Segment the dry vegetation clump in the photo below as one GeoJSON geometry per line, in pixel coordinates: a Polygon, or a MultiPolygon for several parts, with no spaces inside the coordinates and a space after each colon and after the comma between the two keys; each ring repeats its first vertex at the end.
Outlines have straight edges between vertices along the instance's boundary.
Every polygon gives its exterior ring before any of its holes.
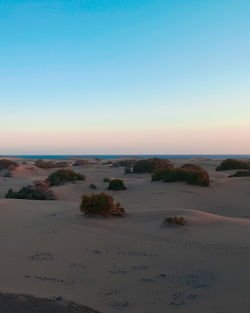
{"type": "Polygon", "coordinates": [[[204,169],[200,166],[192,163],[186,163],[184,164],[180,167],[186,169],[191,170],[201,171],[204,169]]]}
{"type": "Polygon", "coordinates": [[[123,181],[124,180],[118,179],[114,179],[110,181],[108,188],[108,190],[118,191],[119,190],[125,190],[127,189],[123,181]]]}
{"type": "Polygon", "coordinates": [[[249,177],[250,175],[250,170],[246,171],[238,171],[232,175],[229,175],[229,177],[249,177]]]}
{"type": "Polygon", "coordinates": [[[82,213],[89,216],[94,215],[100,215],[107,216],[111,215],[116,216],[125,216],[125,211],[124,209],[120,207],[120,203],[115,204],[112,196],[104,193],[99,193],[101,194],[84,195],[82,196],[82,200],[80,205],[80,209],[82,213]]]}
{"type": "Polygon", "coordinates": [[[95,189],[93,190],[97,189],[97,186],[94,184],[90,184],[89,188],[91,189],[95,189]]]}
{"type": "Polygon", "coordinates": [[[89,160],[85,160],[79,159],[81,160],[76,160],[73,165],[74,166],[86,166],[93,165],[93,163],[88,161],[89,160]]]}
{"type": "Polygon", "coordinates": [[[1,159],[0,162],[0,170],[13,170],[17,167],[19,166],[16,162],[6,159],[1,159]]]}
{"type": "Polygon", "coordinates": [[[103,180],[103,182],[105,182],[109,183],[113,180],[111,178],[107,177],[106,176],[103,180]]]}
{"type": "Polygon", "coordinates": [[[164,221],[168,223],[168,224],[175,225],[184,226],[186,223],[185,219],[183,218],[185,217],[166,217],[164,221]]]}
{"type": "Polygon", "coordinates": [[[136,163],[137,161],[134,159],[127,159],[125,160],[121,160],[117,161],[112,164],[112,167],[128,167],[132,168],[136,163]]]}
{"type": "Polygon", "coordinates": [[[247,170],[250,169],[250,162],[244,161],[233,159],[227,159],[223,161],[222,162],[216,169],[216,171],[228,170],[235,169],[243,169],[247,170]]]}
{"type": "Polygon", "coordinates": [[[149,159],[145,159],[137,161],[133,167],[133,172],[136,173],[151,173],[157,170],[164,169],[172,168],[173,166],[173,165],[170,161],[166,159],[154,158],[147,158],[149,159]]]}
{"type": "Polygon", "coordinates": [[[209,176],[208,172],[199,167],[199,168],[195,169],[179,168],[171,168],[164,170],[159,170],[152,173],[152,181],[161,180],[165,182],[177,182],[184,181],[190,184],[204,186],[209,186],[210,182],[209,176]]]}
{"type": "Polygon", "coordinates": [[[19,191],[15,191],[11,188],[10,188],[5,196],[5,198],[23,199],[34,200],[56,200],[56,197],[53,191],[41,184],[37,184],[33,185],[29,185],[25,187],[22,187],[19,191]]]}
{"type": "Polygon", "coordinates": [[[58,168],[67,167],[71,165],[69,162],[60,161],[62,162],[47,161],[47,162],[41,159],[40,159],[36,161],[35,162],[35,166],[39,167],[40,168],[47,169],[54,168],[58,168]]]}
{"type": "Polygon", "coordinates": [[[62,185],[68,182],[78,181],[81,180],[81,181],[85,180],[85,176],[79,173],[75,173],[73,170],[69,169],[61,169],[49,175],[47,179],[51,185],[51,186],[56,185],[62,185]]]}

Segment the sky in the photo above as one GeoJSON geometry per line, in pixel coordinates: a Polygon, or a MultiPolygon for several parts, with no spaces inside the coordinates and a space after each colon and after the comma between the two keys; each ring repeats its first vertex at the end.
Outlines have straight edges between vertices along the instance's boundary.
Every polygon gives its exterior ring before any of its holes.
{"type": "Polygon", "coordinates": [[[250,0],[73,0],[1,0],[0,5],[0,154],[176,154],[250,154],[250,0]]]}

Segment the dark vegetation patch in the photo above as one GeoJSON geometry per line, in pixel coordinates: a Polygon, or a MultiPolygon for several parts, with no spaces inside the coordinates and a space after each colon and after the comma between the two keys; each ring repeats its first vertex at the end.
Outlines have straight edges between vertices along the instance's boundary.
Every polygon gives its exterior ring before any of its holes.
{"type": "Polygon", "coordinates": [[[112,179],[108,177],[106,177],[103,179],[103,183],[104,182],[110,183],[112,179]]]}
{"type": "Polygon", "coordinates": [[[35,166],[36,166],[40,168],[47,169],[54,168],[58,168],[67,167],[71,165],[71,163],[62,161],[60,162],[49,161],[45,161],[41,159],[40,159],[36,161],[35,162],[35,166]]]}
{"type": "Polygon", "coordinates": [[[125,216],[125,211],[124,209],[120,207],[120,203],[115,204],[112,196],[104,193],[99,193],[101,194],[84,195],[82,196],[82,200],[80,206],[80,211],[85,214],[89,216],[94,215],[100,215],[107,216],[111,215],[116,216],[125,216]]]}
{"type": "Polygon", "coordinates": [[[85,176],[81,174],[77,173],[70,169],[60,169],[53,173],[49,175],[49,176],[47,179],[51,185],[51,186],[58,185],[62,185],[68,182],[81,181],[85,180],[85,176]]]}
{"type": "Polygon", "coordinates": [[[201,166],[191,163],[186,163],[184,164],[180,167],[186,169],[190,170],[203,171],[203,168],[201,166]]]}
{"type": "Polygon", "coordinates": [[[137,161],[133,167],[133,172],[136,173],[152,173],[157,170],[164,169],[168,169],[173,167],[173,165],[170,161],[166,159],[154,158],[147,158],[149,159],[145,159],[137,161]]]}
{"type": "Polygon", "coordinates": [[[123,181],[124,180],[118,179],[114,179],[110,181],[108,188],[108,190],[118,191],[119,190],[125,190],[127,189],[123,181]]]}
{"type": "Polygon", "coordinates": [[[112,164],[112,167],[133,167],[136,163],[137,161],[134,159],[127,159],[125,160],[121,160],[117,161],[112,164]]]}
{"type": "Polygon", "coordinates": [[[9,313],[52,313],[98,313],[98,312],[87,307],[71,302],[61,301],[64,299],[60,296],[54,300],[50,299],[42,298],[21,294],[14,294],[0,293],[0,312],[9,313]]]}
{"type": "Polygon", "coordinates": [[[166,217],[164,220],[166,223],[175,225],[184,226],[186,223],[185,219],[183,218],[185,217],[166,217]]]}
{"type": "Polygon", "coordinates": [[[246,169],[244,170],[250,169],[250,162],[248,161],[244,161],[233,159],[227,159],[223,161],[222,162],[216,169],[216,171],[228,170],[235,169],[246,169]]]}
{"type": "Polygon", "coordinates": [[[76,160],[73,165],[74,166],[86,166],[93,165],[93,162],[89,162],[88,160],[83,160],[79,159],[81,160],[76,160]]]}
{"type": "Polygon", "coordinates": [[[199,166],[198,166],[191,164],[184,164],[182,167],[178,168],[174,168],[164,169],[158,170],[153,173],[152,174],[152,181],[161,180],[165,182],[175,182],[184,181],[190,184],[204,186],[209,186],[210,181],[208,172],[203,169],[199,166]]]}
{"type": "Polygon", "coordinates": [[[238,171],[232,175],[228,176],[231,177],[249,177],[250,175],[250,170],[246,171],[238,171]]]}
{"type": "Polygon", "coordinates": [[[18,168],[18,164],[16,162],[6,159],[1,159],[0,162],[0,170],[14,170],[17,166],[18,168]]]}
{"type": "Polygon", "coordinates": [[[11,188],[10,188],[5,196],[5,198],[21,199],[36,200],[56,200],[56,197],[53,191],[49,189],[50,185],[46,182],[38,182],[40,183],[36,183],[33,185],[29,185],[25,187],[22,187],[19,191],[15,191],[11,188]]]}
{"type": "Polygon", "coordinates": [[[90,184],[89,188],[94,190],[98,188],[97,187],[95,184],[90,184]]]}

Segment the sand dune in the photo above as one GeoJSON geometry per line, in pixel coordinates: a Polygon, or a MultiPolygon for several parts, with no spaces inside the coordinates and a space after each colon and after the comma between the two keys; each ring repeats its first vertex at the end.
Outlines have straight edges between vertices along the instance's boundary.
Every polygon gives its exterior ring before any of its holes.
{"type": "MultiPolygon", "coordinates": [[[[227,173],[216,173],[214,169],[218,161],[210,160],[193,160],[197,163],[202,164],[209,171],[212,178],[212,185],[207,188],[178,183],[150,182],[150,175],[125,175],[122,168],[112,168],[108,165],[96,164],[89,167],[78,167],[74,169],[88,177],[85,181],[53,188],[59,199],[55,201],[40,201],[9,199],[3,199],[4,193],[9,186],[20,187],[32,181],[36,176],[45,177],[49,171],[35,173],[34,177],[29,174],[24,178],[16,174],[5,182],[0,182],[0,241],[2,248],[0,263],[0,290],[5,292],[29,294],[53,299],[57,297],[85,305],[103,313],[125,312],[130,313],[163,313],[167,312],[196,313],[230,313],[250,311],[249,285],[250,260],[250,179],[227,179],[227,173]],[[105,191],[108,185],[102,181],[104,177],[116,177],[125,179],[128,190],[116,192],[109,192],[126,210],[127,214],[126,218],[88,218],[79,213],[79,206],[81,195],[105,191]],[[163,221],[166,216],[183,216],[187,222],[184,227],[167,226],[163,221]],[[88,188],[91,183],[97,184],[98,189],[94,191],[88,188]]],[[[176,162],[182,165],[183,159],[176,162]]]]}

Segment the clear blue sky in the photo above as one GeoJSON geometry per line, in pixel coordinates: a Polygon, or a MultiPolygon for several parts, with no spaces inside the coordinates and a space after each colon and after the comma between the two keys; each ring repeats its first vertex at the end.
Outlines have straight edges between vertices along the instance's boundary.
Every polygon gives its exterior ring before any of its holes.
{"type": "Polygon", "coordinates": [[[28,1],[24,0],[1,0],[0,5],[0,106],[1,110],[0,137],[0,154],[59,153],[237,153],[250,153],[250,4],[249,0],[78,0],[71,1],[61,0],[28,1]]]}

